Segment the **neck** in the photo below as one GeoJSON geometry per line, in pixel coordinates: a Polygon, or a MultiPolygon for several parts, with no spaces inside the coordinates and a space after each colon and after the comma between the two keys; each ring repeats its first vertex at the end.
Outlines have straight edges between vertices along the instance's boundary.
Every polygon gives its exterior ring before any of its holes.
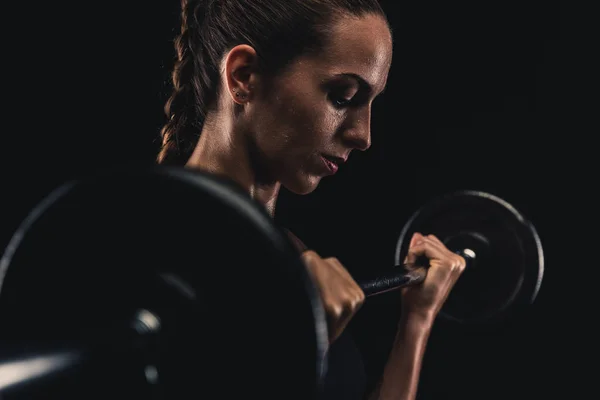
{"type": "Polygon", "coordinates": [[[280,188],[280,182],[273,182],[265,183],[257,173],[257,169],[252,159],[249,145],[243,132],[235,131],[233,123],[223,118],[213,117],[209,114],[204,126],[198,143],[192,155],[186,164],[187,168],[195,168],[231,179],[249,193],[252,198],[264,206],[270,216],[274,217],[277,198],[280,188]]]}

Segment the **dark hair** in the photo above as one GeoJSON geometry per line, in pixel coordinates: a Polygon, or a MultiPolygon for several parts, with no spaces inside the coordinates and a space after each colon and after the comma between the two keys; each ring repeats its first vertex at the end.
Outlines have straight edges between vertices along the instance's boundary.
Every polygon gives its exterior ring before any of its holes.
{"type": "Polygon", "coordinates": [[[220,79],[219,67],[225,52],[239,44],[248,44],[257,51],[261,72],[275,74],[280,71],[300,55],[319,51],[325,44],[333,22],[343,15],[361,16],[367,14],[377,14],[386,18],[378,0],[181,0],[181,31],[174,42],[177,55],[172,74],[173,91],[165,106],[167,121],[161,131],[162,147],[157,158],[158,163],[180,165],[185,164],[196,146],[207,112],[218,94],[220,79]]]}

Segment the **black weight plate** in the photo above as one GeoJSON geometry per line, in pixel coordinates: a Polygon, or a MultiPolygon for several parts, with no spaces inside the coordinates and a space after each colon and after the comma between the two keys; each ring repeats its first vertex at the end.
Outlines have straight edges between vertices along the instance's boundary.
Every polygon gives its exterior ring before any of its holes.
{"type": "Polygon", "coordinates": [[[470,249],[475,253],[476,257],[456,283],[440,313],[440,317],[462,323],[480,323],[501,320],[525,307],[534,301],[539,291],[544,271],[544,259],[541,241],[533,225],[517,210],[503,199],[488,193],[477,191],[459,191],[436,198],[419,209],[409,220],[403,228],[398,240],[395,255],[395,262],[400,263],[404,258],[413,233],[434,234],[452,251],[470,249]]]}
{"type": "MultiPolygon", "coordinates": [[[[112,170],[66,184],[52,193],[35,208],[14,236],[0,263],[0,317],[3,340],[24,342],[30,350],[41,344],[51,348],[57,341],[67,347],[94,339],[119,337],[119,330],[138,310],[151,310],[162,320],[160,339],[152,355],[144,354],[158,369],[158,385],[168,398],[184,393],[186,397],[203,398],[202,394],[214,391],[265,398],[313,398],[322,378],[327,340],[325,317],[318,294],[288,237],[276,227],[267,213],[234,184],[214,176],[181,168],[156,167],[147,169],[112,170]]],[[[112,390],[110,372],[128,361],[123,353],[85,387],[112,390]]],[[[89,398],[90,393],[82,392],[79,398],[89,398]]],[[[129,380],[112,377],[122,383],[129,380]]],[[[77,387],[71,380],[69,388],[77,387]]]]}

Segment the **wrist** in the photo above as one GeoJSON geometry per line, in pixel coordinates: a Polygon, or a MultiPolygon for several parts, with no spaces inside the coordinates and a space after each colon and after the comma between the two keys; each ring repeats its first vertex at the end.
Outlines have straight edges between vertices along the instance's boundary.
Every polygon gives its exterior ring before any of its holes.
{"type": "Polygon", "coordinates": [[[435,320],[435,316],[433,313],[423,312],[402,312],[399,322],[399,326],[403,328],[407,329],[411,331],[428,332],[430,331],[433,325],[435,320]]]}

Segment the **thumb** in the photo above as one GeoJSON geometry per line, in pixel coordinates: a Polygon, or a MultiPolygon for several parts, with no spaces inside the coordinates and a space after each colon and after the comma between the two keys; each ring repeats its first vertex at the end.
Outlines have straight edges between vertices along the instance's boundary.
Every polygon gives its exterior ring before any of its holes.
{"type": "MultiPolygon", "coordinates": [[[[415,232],[412,237],[409,243],[408,250],[407,248],[408,251],[416,245],[423,240],[423,236],[420,232],[415,232]]],[[[404,260],[405,265],[406,264],[410,261],[414,261],[409,252],[406,256],[404,260]]]]}
{"type": "Polygon", "coordinates": [[[409,249],[415,246],[418,242],[422,241],[424,237],[423,236],[421,233],[417,232],[416,231],[413,235],[409,244],[409,249]]]}
{"type": "Polygon", "coordinates": [[[427,265],[428,261],[427,260],[435,256],[434,252],[429,248],[425,244],[425,238],[420,232],[415,232],[412,237],[407,250],[407,254],[404,260],[404,264],[420,264],[427,265]]]}

